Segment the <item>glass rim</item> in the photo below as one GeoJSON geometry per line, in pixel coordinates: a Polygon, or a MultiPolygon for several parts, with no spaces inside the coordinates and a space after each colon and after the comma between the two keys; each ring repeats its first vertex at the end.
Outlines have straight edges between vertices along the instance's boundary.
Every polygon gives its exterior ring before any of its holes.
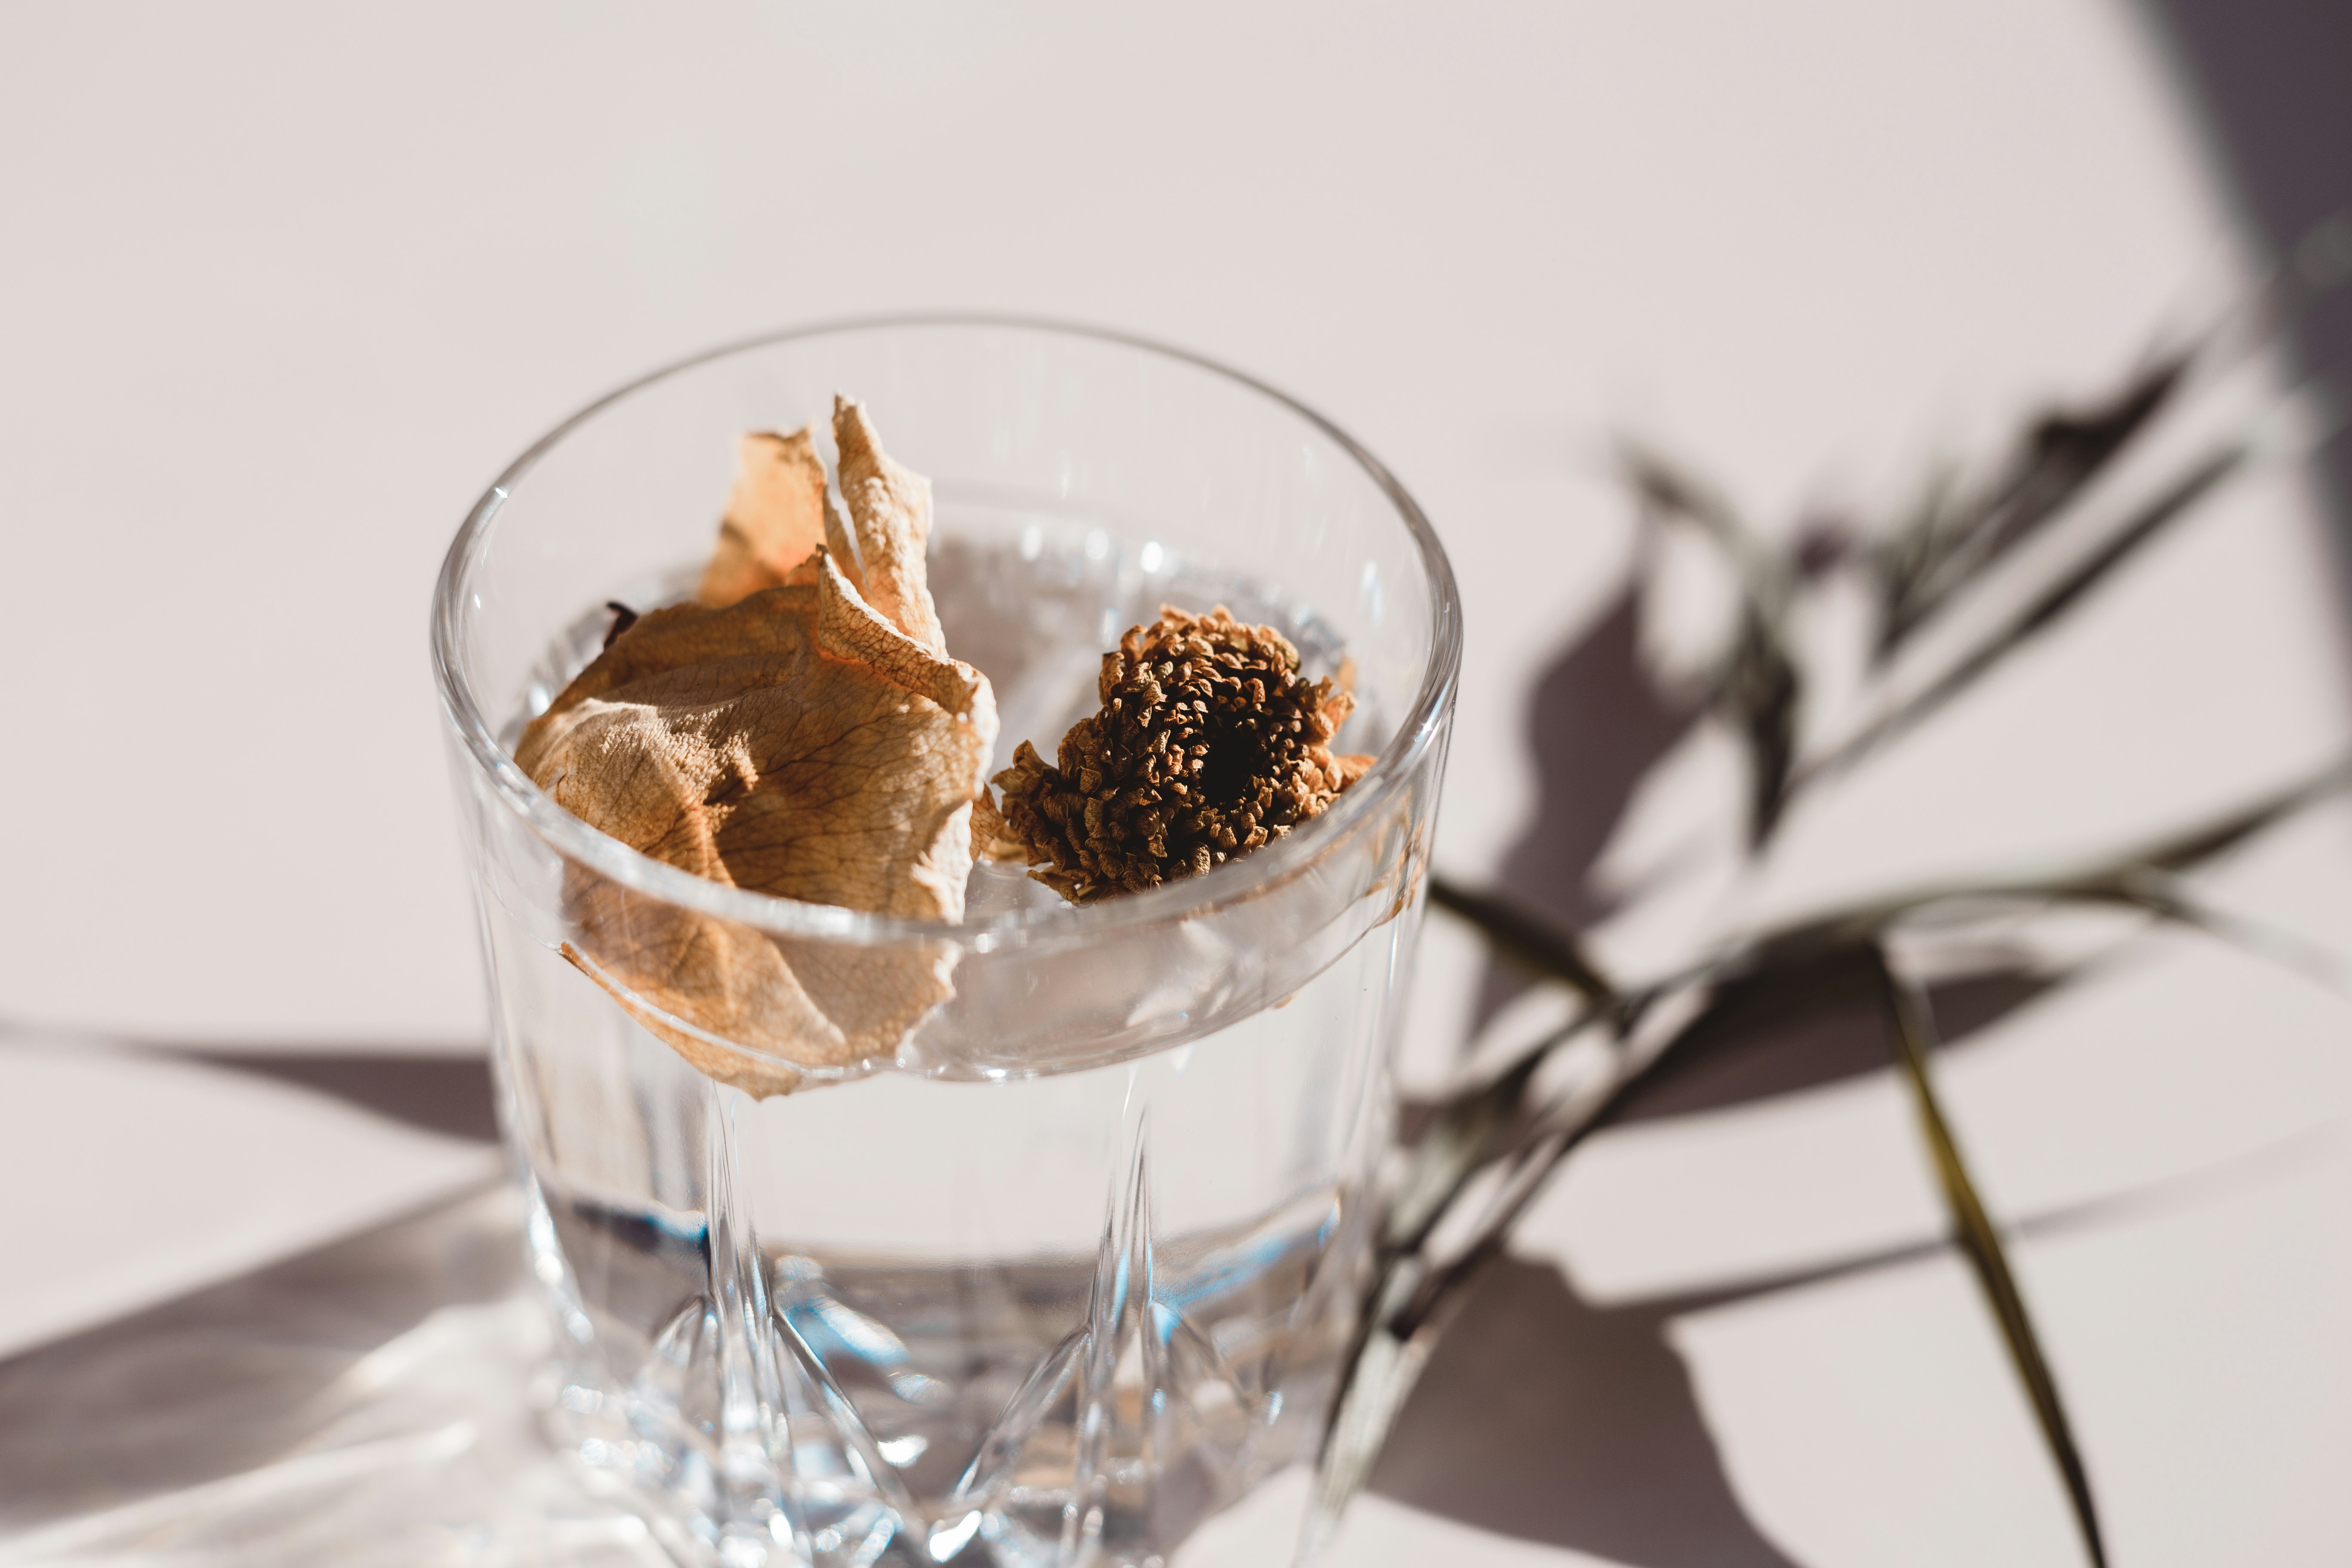
{"type": "Polygon", "coordinates": [[[779,934],[865,943],[925,942],[984,952],[1046,942],[1082,941],[1107,931],[1184,921],[1255,896],[1307,871],[1346,828],[1368,817],[1403,786],[1438,737],[1459,676],[1464,626],[1457,587],[1444,548],[1418,504],[1380,460],[1326,416],[1266,383],[1205,356],[1137,334],[1027,314],[945,311],[856,315],[788,327],[727,341],[633,378],[583,405],[548,430],[509,464],[470,508],[446,553],[432,598],[431,656],[444,711],[474,764],[489,779],[499,800],[562,856],[629,889],[681,908],[779,934]],[[1082,906],[1060,904],[1008,910],[966,921],[924,920],[798,900],[719,883],[656,859],[593,827],[542,793],[499,743],[460,668],[461,601],[500,510],[539,462],[569,436],[625,397],[717,361],[798,341],[885,330],[925,327],[1011,330],[1110,344],[1207,372],[1298,417],[1336,444],[1369,477],[1394,510],[1416,549],[1428,583],[1432,637],[1422,681],[1387,747],[1328,809],[1294,832],[1211,872],[1082,906]]]}

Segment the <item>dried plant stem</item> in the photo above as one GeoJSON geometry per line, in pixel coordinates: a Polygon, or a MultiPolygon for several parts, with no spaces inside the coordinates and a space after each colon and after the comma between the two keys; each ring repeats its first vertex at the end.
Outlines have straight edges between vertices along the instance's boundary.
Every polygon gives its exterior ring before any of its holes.
{"type": "Polygon", "coordinates": [[[1641,1075],[1635,1054],[1621,1040],[1609,1069],[1596,1081],[1527,1118],[1520,1112],[1534,1076],[1553,1051],[1599,1020],[1590,1011],[1525,1052],[1497,1076],[1451,1102],[1412,1151],[1408,1172],[1387,1215],[1366,1312],[1344,1363],[1349,1372],[1326,1428],[1300,1558],[1307,1562],[1328,1538],[1349,1501],[1367,1482],[1383,1440],[1424,1368],[1437,1339],[1467,1298],[1469,1285],[1501,1254],[1512,1226],[1566,1154],[1597,1124],[1618,1095],[1641,1075]],[[1507,1166],[1501,1182],[1451,1255],[1438,1256],[1433,1239],[1484,1171],[1507,1166]]]}
{"type": "Polygon", "coordinates": [[[2099,407],[2045,414],[2020,440],[2002,480],[1982,498],[1952,506],[1949,484],[1931,489],[1914,522],[1879,556],[1885,610],[1874,661],[1883,662],[1910,636],[1979,577],[1988,567],[2064,510],[2176,395],[2191,370],[2207,357],[2193,348],[2160,354],[2119,392],[2099,407]]]}
{"type": "Polygon", "coordinates": [[[1911,1090],[1921,1128],[1954,1228],[1954,1239],[1967,1258],[1988,1300],[2053,1458],[2063,1478],[2089,1562],[2104,1568],[2106,1559],[2090,1484],[2057,1388],[1998,1232],[1981,1201],[1934,1088],[1927,1056],[1934,1044],[1932,1022],[1923,998],[1895,973],[1882,947],[1871,948],[1884,993],[1896,1061],[1911,1090]]]}
{"type": "Polygon", "coordinates": [[[1630,442],[1621,448],[1620,466],[1650,518],[1687,521],[1714,542],[1736,577],[1741,596],[1738,632],[1708,700],[1746,742],[1750,769],[1748,827],[1750,846],[1760,846],[1773,832],[1789,797],[1805,682],[1788,644],[1787,623],[1801,581],[1793,563],[1763,545],[1719,495],[1653,450],[1630,442]]]}
{"type": "Polygon", "coordinates": [[[2303,977],[2341,996],[2352,997],[2352,961],[2285,929],[2215,908],[2189,895],[2172,876],[2152,871],[2146,879],[2138,902],[2150,912],[2198,931],[2303,977]]]}
{"type": "Polygon", "coordinates": [[[1431,902],[1476,927],[1501,953],[1538,973],[1564,981],[1590,1004],[1600,1005],[1614,1000],[1616,990],[1572,936],[1506,900],[1464,887],[1433,872],[1428,881],[1431,902]]]}
{"type": "Polygon", "coordinates": [[[2208,455],[2147,503],[2097,549],[1929,685],[1822,755],[1801,763],[1789,777],[1789,794],[1853,764],[1867,753],[1916,726],[1979,679],[1990,667],[2053,625],[2128,557],[2242,468],[2255,451],[2252,440],[2231,441],[2208,455]]]}
{"type": "MultiPolygon", "coordinates": [[[[1888,932],[1922,913],[1976,904],[2105,904],[2179,922],[2352,994],[2352,963],[2284,931],[2203,905],[2178,877],[2352,783],[2349,760],[2214,819],[2079,869],[1927,886],[1747,933],[1663,978],[1628,988],[1614,982],[1571,933],[1502,898],[1433,875],[1431,901],[1475,927],[1503,957],[1569,985],[1584,1003],[1577,1017],[1439,1109],[1392,1189],[1365,1316],[1322,1452],[1309,1542],[1321,1539],[1359,1487],[1442,1328],[1557,1165],[1630,1094],[1696,1037],[1727,983],[1782,979],[1824,960],[1863,959],[1885,997],[1896,1064],[1909,1086],[1959,1245],[1976,1272],[2063,1479],[2091,1563],[2106,1561],[2087,1478],[2017,1283],[1936,1094],[1927,1061],[1935,1042],[1925,999],[1888,963],[1888,932]],[[1538,1105],[1545,1068],[1604,1030],[1609,1054],[1571,1088],[1538,1105]]],[[[2352,279],[2352,212],[2315,228],[2263,296],[2200,338],[2157,356],[2103,403],[2046,413],[2022,431],[1991,485],[1965,493],[1951,472],[1937,479],[1895,536],[1874,547],[1832,522],[1791,551],[1759,540],[1721,496],[1656,453],[1628,443],[1619,465],[1647,521],[1689,526],[1712,542],[1739,586],[1738,626],[1706,700],[1745,746],[1750,847],[1763,845],[1803,787],[1853,765],[1924,721],[2064,617],[2167,529],[2259,459],[2329,437],[2345,416],[2323,399],[2293,393],[2147,496],[1979,640],[1827,749],[1801,756],[1796,741],[1813,672],[1798,658],[1788,630],[1816,577],[1854,559],[1874,581],[1880,619],[1869,663],[1881,668],[1917,630],[1983,589],[1993,565],[2077,510],[2096,481],[2221,361],[2266,342],[2276,319],[2352,279]]]]}
{"type": "Polygon", "coordinates": [[[2341,962],[2194,903],[2176,877],[2352,784],[2351,758],[2221,815],[2076,871],[1941,885],[1881,898],[1759,932],[1673,975],[1631,990],[1618,988],[1570,935],[1513,903],[1432,875],[1432,901],[1475,928],[1502,953],[1574,989],[1585,1001],[1576,1016],[1444,1105],[1412,1150],[1387,1211],[1370,1302],[1318,1466],[1314,1530],[1328,1531],[1346,1501],[1365,1481],[1388,1425],[1398,1415],[1439,1333],[1554,1170],[1629,1093],[1672,1058],[1684,1037],[1668,1003],[1702,998],[1723,981],[1811,962],[1836,950],[1867,952],[1888,999],[1898,1066],[1909,1081],[1959,1242],[1982,1284],[2067,1489],[2093,1563],[2105,1562],[2085,1475],[1996,1231],[1978,1197],[1926,1069],[1932,1028],[1922,1002],[1887,966],[1881,939],[1905,918],[1941,906],[1975,901],[2095,902],[2143,910],[2258,950],[2341,987],[2347,978],[2341,962]],[[1605,1029],[1611,1054],[1594,1075],[1544,1104],[1530,1104],[1540,1071],[1561,1048],[1605,1029]],[[1437,1252],[1440,1230],[1453,1232],[1451,1248],[1437,1252]],[[1464,1207],[1483,1191],[1475,1216],[1464,1207]]]}
{"type": "Polygon", "coordinates": [[[2179,892],[2172,878],[2238,846],[2321,800],[2352,787],[2352,757],[2328,764],[2305,778],[2206,821],[2074,870],[1931,885],[1855,904],[1752,934],[1691,974],[1716,973],[1797,960],[1875,936],[1904,918],[1941,906],[1976,902],[2045,902],[2101,903],[2136,908],[2224,934],[2179,892]]]}

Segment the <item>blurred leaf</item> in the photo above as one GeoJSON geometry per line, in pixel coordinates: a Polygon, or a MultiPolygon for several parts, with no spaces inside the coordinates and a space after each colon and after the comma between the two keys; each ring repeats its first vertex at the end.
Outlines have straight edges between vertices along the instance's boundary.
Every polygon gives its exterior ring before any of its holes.
{"type": "Polygon", "coordinates": [[[1591,1003],[1601,1005],[1616,998],[1614,987],[1582,951],[1575,936],[1501,897],[1467,889],[1440,875],[1431,874],[1428,884],[1432,903],[1475,926],[1505,955],[1537,973],[1562,980],[1591,1003]]]}
{"type": "Polygon", "coordinates": [[[1485,1144],[1485,1158],[1463,1165],[1459,1182],[1417,1232],[1412,1261],[1416,1281],[1410,1294],[1398,1300],[1388,1323],[1394,1333],[1408,1339],[1449,1312],[1457,1295],[1502,1250],[1512,1226],[1567,1154],[1605,1122],[1612,1109],[1690,1036],[1692,1018],[1704,1016],[1714,989],[1713,978],[1701,974],[1626,995],[1546,1037],[1502,1075],[1516,1079],[1520,1102],[1493,1122],[1506,1131],[1485,1144]],[[1559,1048],[1597,1026],[1607,1030],[1611,1047],[1604,1068],[1538,1103],[1528,1103],[1538,1071],[1559,1048]],[[1433,1237],[1475,1190],[1483,1204],[1470,1225],[1455,1227],[1449,1256],[1431,1251],[1433,1237]],[[1475,1186],[1478,1176],[1497,1170],[1500,1178],[1483,1190],[1475,1186]]]}
{"type": "Polygon", "coordinates": [[[1405,1171],[1384,1211],[1381,1247],[1391,1254],[1418,1250],[1473,1174],[1493,1162],[1503,1152],[1502,1134],[1525,1117],[1529,1084],[1551,1049],[1581,1024],[1550,1036],[1488,1079],[1444,1102],[1412,1147],[1405,1171]]]}
{"type": "MultiPolygon", "coordinates": [[[[1432,876],[1432,901],[1477,928],[1505,957],[1571,986],[1586,1004],[1575,1019],[1439,1107],[1410,1151],[1390,1193],[1369,1301],[1318,1468],[1317,1516],[1328,1523],[1364,1480],[1376,1448],[1425,1363],[1431,1343],[1550,1175],[1581,1141],[1685,1065],[1701,1062],[1783,995],[1809,1017],[1842,1006],[1864,1044],[1873,1016],[1891,1017],[1896,1064],[1909,1083],[1959,1245],[1982,1287],[2067,1490],[2091,1562],[2105,1562],[2095,1507],[2059,1395],[1997,1232],[1977,1194],[1928,1074],[1934,1036],[1924,1001],[1895,975],[1882,942],[1890,926],[1937,906],[2000,900],[2113,903],[2191,924],[2346,984],[2352,966],[2199,906],[2174,879],[2352,782],[2351,761],[2164,839],[2079,869],[1920,888],[1748,935],[1658,980],[1622,990],[1588,955],[1575,934],[1503,898],[1432,876]],[[1556,1054],[1605,1029],[1607,1053],[1590,1062],[1556,1054]],[[1568,1068],[1566,1089],[1540,1089],[1539,1074],[1555,1058],[1568,1068]]],[[[2004,658],[2056,623],[2152,538],[2218,488],[2258,449],[2253,437],[2219,447],[2137,509],[2003,625],[1914,696],[1824,756],[1800,762],[1795,742],[1805,682],[1786,632],[1800,596],[1850,548],[1842,531],[1786,552],[1766,547],[1711,489],[1652,451],[1624,447],[1624,474],[1651,520],[1688,524],[1716,547],[1739,586],[1739,626],[1717,673],[1709,702],[1740,737],[1752,768],[1747,808],[1751,847],[1768,839],[1793,791],[1927,719],[2004,658]]],[[[1883,592],[1880,658],[1961,595],[1988,567],[2064,510],[2163,410],[2189,376],[2190,354],[2161,357],[2101,405],[2042,416],[2021,438],[2000,480],[1978,498],[1958,500],[1949,473],[1928,485],[1907,525],[1871,559],[1883,592]]],[[[2056,981],[2035,973],[2027,992],[2056,981]]]]}
{"type": "Polygon", "coordinates": [[[2079,868],[1936,884],[1904,890],[1752,932],[1680,973],[1680,981],[1709,977],[1720,983],[1765,976],[1819,963],[1859,942],[1872,942],[1900,920],[1943,905],[1993,901],[2065,902],[2119,905],[2197,923],[2168,879],[2223,853],[2325,798],[2352,786],[2352,759],[2347,757],[2296,783],[2204,822],[2079,868]]]}
{"type": "Polygon", "coordinates": [[[1864,557],[1878,582],[1880,617],[1874,659],[1883,659],[1917,620],[1916,603],[1927,582],[1948,552],[1950,537],[1959,530],[1948,521],[1960,479],[1956,469],[1947,463],[1933,470],[1904,522],[1864,557]]]}
{"type": "Polygon", "coordinates": [[[2214,451],[2132,515],[2127,521],[2004,626],[1915,696],[1827,754],[1805,765],[1792,781],[1797,786],[1849,764],[1877,746],[1916,725],[1973,683],[1992,666],[2054,624],[2126,559],[2244,465],[2252,453],[2250,442],[2237,441],[2214,451]]]}
{"type": "MultiPolygon", "coordinates": [[[[1580,990],[1589,1009],[1440,1108],[1417,1143],[1402,1182],[1383,1244],[1398,1255],[1421,1247],[1479,1173],[1506,1161],[1519,1165],[1483,1233],[1496,1239],[1558,1160],[1655,1079],[1712,1042],[1719,1013],[1799,984],[1818,1007],[1849,997],[1856,963],[1874,988],[1882,979],[1881,937],[1899,920],[1945,903],[2001,900],[2110,902],[2200,924],[2226,939],[2231,934],[2180,898],[2168,878],[2227,850],[2352,784],[2352,758],[2216,817],[2077,871],[1956,883],[1896,894],[1759,932],[1664,980],[1624,992],[1615,989],[1582,954],[1573,937],[1522,909],[1432,875],[1432,901],[1477,928],[1499,949],[1580,990]],[[1528,1103],[1536,1075],[1552,1052],[1596,1024],[1612,1027],[1621,1044],[1611,1078],[1571,1105],[1538,1108],[1528,1103]],[[1644,1050],[1622,1046],[1671,996],[1696,1003],[1662,1038],[1644,1050]]],[[[1416,1314],[1475,1268],[1475,1258],[1425,1272],[1416,1289],[1416,1314]]]]}
{"type": "Polygon", "coordinates": [[[2243,952],[2296,973],[2340,995],[2352,996],[2352,961],[2285,928],[2215,908],[2195,898],[2170,875],[2149,869],[2135,879],[2130,900],[2150,913],[2197,931],[2243,952]]]}
{"type": "MultiPolygon", "coordinates": [[[[1601,973],[1571,934],[1515,904],[1433,873],[1428,881],[1433,904],[1476,928],[1496,947],[1538,973],[1564,980],[1595,1007],[1608,1009],[1623,1025],[1659,994],[1697,983],[1724,984],[1814,963],[1861,942],[1873,942],[1895,921],[1941,904],[1991,900],[2104,902],[2170,912],[2154,901],[2175,899],[2170,888],[2149,878],[2184,872],[2245,842],[2322,800],[2352,787],[2352,756],[2215,816],[2078,868],[1927,885],[1762,929],[1658,983],[1621,992],[1601,973]]],[[[1523,1058],[1507,1071],[1519,1071],[1528,1065],[1523,1058]]]]}
{"type": "MultiPolygon", "coordinates": [[[[1883,1071],[1886,1065],[1883,1019],[1874,972],[1861,943],[1850,943],[1816,955],[1724,975],[1665,1054],[1612,1102],[1601,1121],[1610,1125],[1738,1105],[1883,1071]]],[[[1932,999],[1947,1039],[1984,1026],[2065,982],[2069,972],[2000,961],[1937,985],[1932,999]]]]}
{"type": "Polygon", "coordinates": [[[1750,599],[1785,599],[1787,587],[1781,564],[1743,526],[1731,508],[1715,489],[1651,447],[1629,441],[1621,445],[1620,460],[1633,492],[1658,516],[1681,518],[1696,525],[1720,546],[1741,579],[1750,599]]]}
{"type": "Polygon", "coordinates": [[[2193,355],[2182,350],[2158,358],[2105,403],[2079,411],[2053,411],[2039,417],[2021,439],[2000,481],[1982,499],[1954,512],[1936,489],[1919,519],[1898,540],[1883,569],[1885,608],[1877,652],[1884,658],[2008,551],[2062,511],[2163,408],[2183,380],[2193,355]]]}
{"type": "Polygon", "coordinates": [[[1657,1081],[1719,1045],[1725,1020],[1781,994],[1781,1006],[1840,1006],[1872,994],[1894,1013],[1897,1062],[1910,1082],[1960,1243],[1983,1287],[2067,1486],[2093,1563],[2105,1562],[2087,1485],[2058,1397],[2009,1268],[1925,1071],[1932,1039],[1924,1008],[1893,976],[1879,939],[1895,921],[1943,902],[1983,899],[2079,900],[2126,904],[2181,920],[2200,917],[2170,887],[2168,877],[2220,855],[2352,783],[2351,759],[2218,816],[2075,872],[1948,885],[1892,896],[1763,931],[1661,981],[1622,992],[1603,977],[1568,932],[1510,903],[1433,875],[1432,900],[1533,969],[1563,979],[1586,997],[1585,1011],[1439,1108],[1411,1152],[1391,1200],[1375,1264],[1375,1282],[1318,1465],[1317,1510],[1327,1523],[1362,1484],[1378,1445],[1426,1362],[1429,1348],[1479,1273],[1502,1252],[1512,1226],[1569,1153],[1657,1081]],[[1545,1105],[1531,1104],[1538,1072],[1559,1048],[1598,1026],[1612,1031],[1615,1051],[1599,1079],[1545,1105]],[[1483,1205],[1444,1258],[1431,1250],[1437,1232],[1476,1193],[1483,1205]],[[1499,1168],[1502,1179],[1482,1187],[1479,1177],[1499,1168]]]}
{"type": "Polygon", "coordinates": [[[1935,1090],[1927,1057],[1933,1045],[1932,1025],[1914,991],[1898,979],[1881,949],[1874,948],[1897,1062],[1911,1089],[1922,1130],[1954,1227],[1955,1239],[1969,1262],[1987,1298],[2051,1454],[2061,1474],[2090,1563],[2103,1568],[2106,1559],[2090,1485],[2057,1388],[2009,1263],[2000,1237],[1980,1200],[1935,1090]]]}
{"type": "Polygon", "coordinates": [[[1575,1139],[1553,1131],[1536,1150],[1517,1149],[1518,1178],[1487,1211],[1464,1249],[1442,1262],[1431,1256],[1431,1234],[1470,1191],[1475,1176],[1499,1161],[1514,1157],[1512,1144],[1493,1135],[1522,1117],[1528,1079],[1565,1031],[1530,1051],[1496,1081],[1464,1097],[1466,1113],[1451,1126],[1432,1128],[1441,1142],[1424,1163],[1421,1145],[1400,1197],[1412,1211],[1385,1226],[1363,1316],[1344,1360],[1345,1377],[1326,1425],[1318,1454],[1302,1559],[1311,1557],[1368,1479],[1384,1439],[1423,1369],[1436,1340],[1466,1298],[1468,1285],[1500,1253],[1510,1226],[1575,1139]]]}
{"type": "Polygon", "coordinates": [[[1786,800],[1796,752],[1796,726],[1801,687],[1800,674],[1789,658],[1778,630],[1751,610],[1743,619],[1740,635],[1724,679],[1723,705],[1740,728],[1749,761],[1748,841],[1752,849],[1764,844],[1780,820],[1786,800]]]}
{"type": "Polygon", "coordinates": [[[2281,789],[2198,826],[2189,828],[2143,848],[2126,862],[2173,872],[2185,870],[2240,845],[2272,826],[2352,784],[2352,758],[2345,758],[2322,768],[2305,780],[2281,789]]]}
{"type": "Polygon", "coordinates": [[[1343,1364],[1348,1373],[1326,1425],[1317,1461],[1309,1509],[1297,1561],[1317,1561],[1349,1504],[1367,1482],[1389,1432],[1424,1368],[1444,1321],[1428,1323],[1420,1332],[1401,1334],[1394,1326],[1399,1304],[1412,1294],[1421,1279],[1417,1258],[1395,1258],[1376,1282],[1370,1309],[1343,1364]]]}
{"type": "Polygon", "coordinates": [[[1740,585],[1742,606],[1738,631],[1716,681],[1710,700],[1742,740],[1750,764],[1748,835],[1751,847],[1761,846],[1780,820],[1795,757],[1797,721],[1804,691],[1801,672],[1787,647],[1786,623],[1800,584],[1796,561],[1756,540],[1716,492],[1650,448],[1628,442],[1620,453],[1628,482],[1654,517],[1686,520],[1717,545],[1740,585]]]}

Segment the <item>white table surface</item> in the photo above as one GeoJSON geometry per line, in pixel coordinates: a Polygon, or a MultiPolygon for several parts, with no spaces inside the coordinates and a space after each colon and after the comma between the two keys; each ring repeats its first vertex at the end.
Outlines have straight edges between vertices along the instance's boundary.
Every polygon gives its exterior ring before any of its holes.
{"type": "MultiPolygon", "coordinates": [[[[1981,436],[2034,395],[2098,387],[2149,339],[2248,278],[2252,262],[2151,40],[2122,3],[1187,6],[1175,13],[1014,6],[65,5],[0,15],[0,652],[9,682],[0,861],[0,1179],[40,1200],[0,1216],[0,1354],[478,1183],[494,1157],[245,1079],[106,1051],[94,1035],[185,1045],[479,1051],[484,1007],[425,655],[425,605],[443,547],[474,495],[516,450],[586,396],[677,353],[770,324],[899,307],[975,306],[1108,322],[1203,350],[1290,390],[1364,440],[1423,501],[1453,552],[1472,629],[1437,859],[1465,879],[1488,874],[1532,810],[1522,719],[1529,677],[1603,605],[1626,565],[1631,516],[1601,469],[1606,435],[1630,426],[1694,456],[1760,517],[1824,496],[1885,500],[1929,452],[1981,436]]],[[[1949,1094],[1997,1209],[2025,1223],[2018,1255],[2095,1475],[2118,1564],[2336,1562],[2352,1440],[2348,1016],[2339,1000],[2202,949],[2140,958],[2008,1018],[1949,1066],[1949,1094]],[[2089,1223],[2033,1220],[2153,1190],[2175,1194],[2089,1223]]],[[[1948,1252],[1789,1288],[1740,1287],[1934,1239],[1943,1223],[1885,1076],[1610,1132],[1578,1157],[1520,1239],[1531,1340],[1620,1358],[1631,1324],[1697,1412],[1749,1539],[1807,1565],[2078,1562],[2063,1502],[1964,1268],[1948,1252]]],[[[1760,895],[1767,907],[2138,833],[2261,788],[2344,748],[2352,702],[2308,489],[2289,470],[2261,479],[2158,548],[2050,651],[1792,825],[1760,895]]],[[[1539,1521],[1576,1494],[1538,1456],[1496,1533],[1413,1506],[1409,1483],[1367,1501],[1337,1562],[1650,1563],[1539,1521]]],[[[2223,868],[2222,891],[2352,951],[2352,815],[2325,813],[2223,868]]],[[[1435,922],[1416,1000],[1416,1071],[1430,1075],[1468,1017],[1475,950],[1435,922]]],[[[1599,941],[1634,958],[1657,937],[1625,925],[1599,941]]],[[[1616,863],[1652,852],[1630,822],[1616,863]]]]}

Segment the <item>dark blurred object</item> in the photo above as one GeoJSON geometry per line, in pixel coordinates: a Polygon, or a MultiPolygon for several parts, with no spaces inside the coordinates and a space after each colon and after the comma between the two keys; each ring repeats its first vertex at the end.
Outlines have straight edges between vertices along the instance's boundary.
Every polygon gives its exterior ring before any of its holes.
{"type": "MultiPolygon", "coordinates": [[[[2187,95],[2198,106],[2242,216],[2274,253],[2284,254],[2332,214],[2352,204],[2352,7],[2338,0],[2141,0],[2145,12],[2171,46],[2172,65],[2187,95]]],[[[2296,323],[2293,342],[2305,366],[2326,378],[2339,397],[2352,402],[2352,295],[2339,289],[2296,323]]],[[[2338,437],[2322,462],[2338,529],[2339,564],[2352,568],[2352,440],[2338,437]]]]}

